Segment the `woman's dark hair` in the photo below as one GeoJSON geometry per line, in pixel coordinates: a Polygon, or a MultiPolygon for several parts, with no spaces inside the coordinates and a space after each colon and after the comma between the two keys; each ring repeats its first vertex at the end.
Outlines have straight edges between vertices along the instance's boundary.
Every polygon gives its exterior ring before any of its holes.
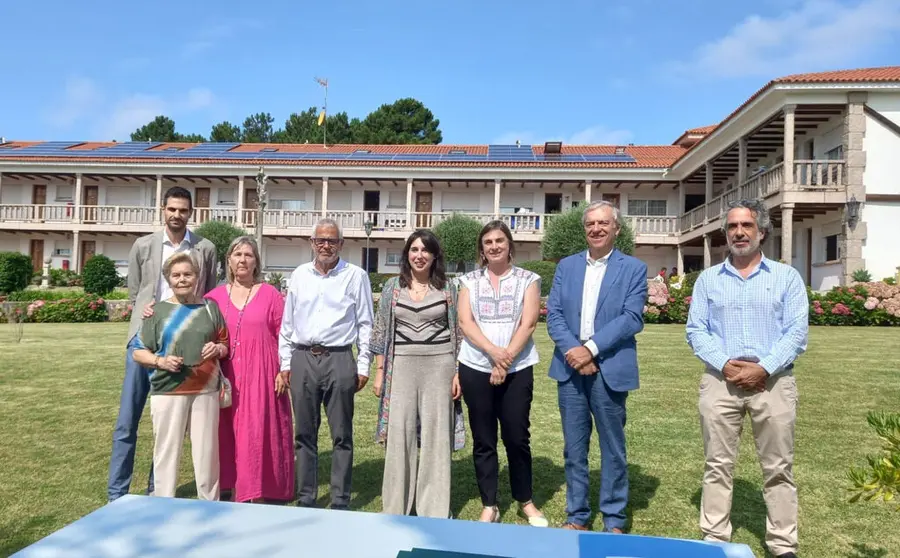
{"type": "Polygon", "coordinates": [[[429,272],[431,284],[435,289],[442,290],[447,283],[445,268],[444,254],[438,238],[429,230],[423,229],[419,229],[409,236],[402,252],[400,267],[399,283],[401,287],[409,287],[412,280],[412,273],[408,258],[411,246],[415,240],[420,239],[425,249],[434,256],[434,259],[429,272]]]}
{"type": "Polygon", "coordinates": [[[481,267],[485,267],[487,263],[487,259],[484,254],[482,241],[484,236],[489,233],[497,230],[501,231],[508,240],[509,252],[508,258],[510,262],[514,258],[515,250],[512,234],[508,226],[503,221],[497,220],[492,220],[485,225],[480,232],[477,243],[477,249],[480,260],[481,267]]]}

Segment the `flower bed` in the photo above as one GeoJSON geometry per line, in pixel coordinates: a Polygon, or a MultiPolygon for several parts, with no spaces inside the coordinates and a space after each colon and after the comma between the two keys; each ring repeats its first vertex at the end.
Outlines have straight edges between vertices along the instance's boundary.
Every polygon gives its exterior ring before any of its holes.
{"type": "Polygon", "coordinates": [[[108,301],[101,297],[90,294],[83,294],[77,297],[50,301],[38,300],[27,302],[8,301],[0,304],[0,317],[5,321],[32,323],[84,323],[114,321],[129,321],[131,316],[132,307],[127,300],[120,300],[108,301]]]}

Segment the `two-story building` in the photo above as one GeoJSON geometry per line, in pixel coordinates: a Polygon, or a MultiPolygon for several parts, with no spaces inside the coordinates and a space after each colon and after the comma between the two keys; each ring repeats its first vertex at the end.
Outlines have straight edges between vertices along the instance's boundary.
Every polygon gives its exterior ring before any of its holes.
{"type": "Polygon", "coordinates": [[[465,213],[483,222],[500,217],[513,229],[519,260],[540,259],[540,243],[549,220],[573,205],[603,198],[616,204],[635,230],[636,256],[646,262],[652,275],[661,267],[694,270],[719,262],[728,253],[720,226],[725,203],[740,198],[763,198],[771,209],[777,231],[763,245],[768,256],[791,263],[815,290],[846,283],[854,271],[867,268],[876,280],[896,273],[900,252],[893,247],[891,223],[900,222],[900,182],[891,169],[900,152],[900,66],[788,76],[771,81],[717,125],[688,130],[668,146],[580,146],[551,142],[541,145],[322,145],[212,143],[0,141],[0,250],[30,253],[37,270],[48,257],[54,266],[78,270],[92,254],[107,254],[125,271],[129,250],[136,237],[161,228],[160,196],[176,184],[192,191],[195,206],[194,225],[212,219],[228,220],[253,233],[262,225],[264,269],[286,272],[313,257],[308,241],[316,220],[326,215],[341,222],[346,240],[343,257],[372,271],[397,272],[404,239],[415,228],[432,227],[453,213],[465,213]],[[263,223],[258,222],[257,174],[261,166],[267,177],[263,223]]]}

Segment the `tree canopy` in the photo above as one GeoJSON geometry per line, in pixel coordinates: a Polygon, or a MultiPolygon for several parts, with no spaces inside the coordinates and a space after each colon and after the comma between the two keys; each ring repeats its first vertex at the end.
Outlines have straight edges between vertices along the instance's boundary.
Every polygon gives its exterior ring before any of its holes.
{"type": "MultiPolygon", "coordinates": [[[[558,260],[587,249],[588,247],[582,220],[585,205],[578,205],[559,215],[555,215],[547,221],[546,230],[542,244],[542,256],[549,260],[558,260]]],[[[634,236],[628,220],[623,218],[620,223],[620,230],[615,242],[615,247],[625,254],[634,254],[634,236]]]]}
{"type": "MultiPolygon", "coordinates": [[[[442,134],[439,127],[440,122],[421,101],[411,98],[403,98],[389,104],[383,104],[363,119],[351,117],[345,112],[327,114],[322,127],[318,122],[320,110],[314,106],[300,112],[291,113],[281,128],[275,129],[275,119],[268,111],[249,115],[240,126],[228,121],[223,121],[212,126],[208,141],[220,142],[271,143],[349,144],[438,144],[442,142],[442,134]]],[[[161,114],[131,134],[132,141],[193,142],[206,142],[207,138],[198,134],[184,134],[177,132],[174,120],[161,114]]]]}

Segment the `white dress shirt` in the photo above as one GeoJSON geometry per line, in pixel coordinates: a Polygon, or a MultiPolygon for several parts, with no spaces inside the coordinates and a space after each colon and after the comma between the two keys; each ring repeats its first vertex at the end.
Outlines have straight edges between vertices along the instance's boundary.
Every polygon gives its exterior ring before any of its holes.
{"type": "Polygon", "coordinates": [[[586,256],[587,262],[582,297],[581,325],[580,330],[580,340],[587,340],[584,344],[596,358],[599,351],[595,343],[590,338],[595,334],[594,324],[601,286],[606,272],[609,257],[612,252],[596,260],[592,259],[588,252],[586,256]]]}
{"type": "MultiPolygon", "coordinates": [[[[162,261],[160,267],[161,272],[158,281],[156,293],[156,302],[163,301],[171,298],[174,294],[162,270],[167,260],[176,253],[185,252],[191,252],[192,240],[190,231],[186,229],[184,238],[178,246],[175,246],[169,237],[168,231],[163,230],[162,255],[162,261]]],[[[197,278],[199,288],[200,277],[197,278]]]]}
{"type": "Polygon", "coordinates": [[[369,376],[370,351],[369,346],[373,321],[373,300],[371,286],[368,275],[364,270],[341,259],[334,268],[323,276],[315,267],[314,262],[301,265],[290,276],[279,339],[279,353],[282,370],[289,370],[294,344],[334,347],[356,344],[358,352],[357,359],[358,375],[369,376]]]}

